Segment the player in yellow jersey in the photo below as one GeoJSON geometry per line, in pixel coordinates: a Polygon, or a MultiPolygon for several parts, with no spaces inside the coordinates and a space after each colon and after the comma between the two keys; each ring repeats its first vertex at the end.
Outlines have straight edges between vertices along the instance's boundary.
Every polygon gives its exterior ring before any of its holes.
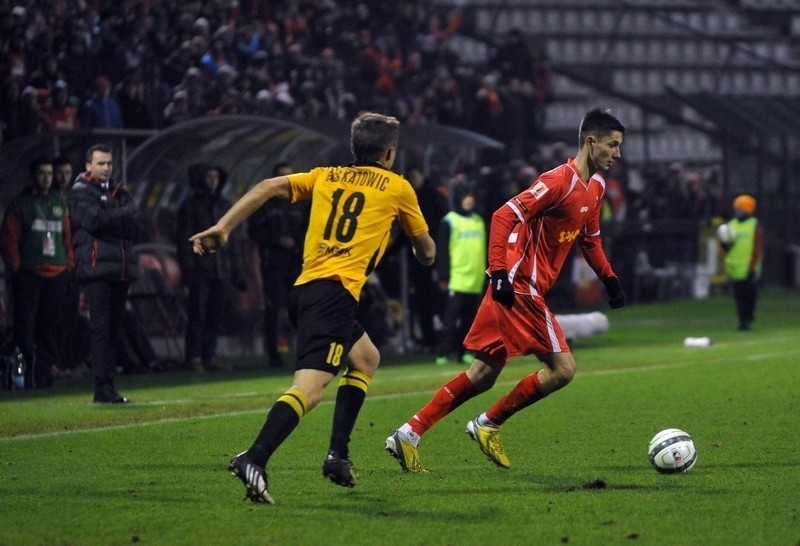
{"type": "Polygon", "coordinates": [[[271,456],[296,427],[301,419],[321,401],[324,390],[342,368],[346,368],[337,391],[329,452],[323,464],[323,475],[338,485],[352,488],[356,482],[348,450],[350,436],[380,358],[379,351],[356,319],[356,310],[363,285],[384,254],[389,241],[391,227],[395,220],[410,239],[415,256],[422,264],[431,265],[435,257],[435,245],[418,205],[416,195],[410,183],[390,170],[395,161],[399,134],[399,123],[395,118],[367,112],[355,119],[351,128],[351,149],[356,163],[348,166],[319,167],[307,172],[275,177],[261,181],[246,194],[212,227],[191,237],[194,251],[199,254],[214,252],[225,244],[231,231],[268,200],[274,198],[289,199],[293,202],[311,199],[311,214],[304,245],[303,268],[290,294],[289,307],[290,320],[297,331],[297,354],[292,386],[274,403],[260,432],[250,448],[232,459],[228,469],[246,485],[246,497],[254,502],[273,503],[268,487],[266,467],[271,456]]]}

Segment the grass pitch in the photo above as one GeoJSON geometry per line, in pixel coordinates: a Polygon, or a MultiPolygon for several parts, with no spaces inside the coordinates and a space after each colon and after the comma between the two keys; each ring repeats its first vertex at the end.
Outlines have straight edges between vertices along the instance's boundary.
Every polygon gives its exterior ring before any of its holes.
{"type": "Polygon", "coordinates": [[[250,444],[272,402],[290,385],[289,373],[266,372],[260,363],[238,360],[236,373],[195,375],[188,372],[118,378],[118,388],[135,402],[127,407],[101,407],[91,404],[90,382],[60,383],[50,390],[0,394],[0,544],[403,544],[436,545],[507,544],[711,544],[798,545],[800,536],[800,292],[775,289],[763,294],[753,332],[737,332],[731,297],[638,306],[608,312],[612,330],[602,336],[573,344],[579,371],[571,386],[514,416],[503,429],[503,439],[513,467],[505,471],[489,463],[464,431],[464,424],[538,366],[531,358],[512,360],[493,390],[469,402],[439,423],[422,439],[421,456],[430,474],[405,474],[383,448],[385,437],[430,399],[433,392],[462,367],[433,365],[430,358],[387,358],[374,380],[350,445],[359,480],[355,489],[338,488],[320,475],[330,431],[332,403],[324,403],[307,416],[269,463],[270,488],[278,504],[270,506],[242,502],[243,486],[224,469],[230,457],[250,444]],[[672,426],[692,433],[698,448],[698,462],[688,475],[660,475],[648,465],[647,444],[655,432],[672,426]],[[686,336],[710,336],[715,343],[709,348],[684,348],[681,340],[686,336]]]}

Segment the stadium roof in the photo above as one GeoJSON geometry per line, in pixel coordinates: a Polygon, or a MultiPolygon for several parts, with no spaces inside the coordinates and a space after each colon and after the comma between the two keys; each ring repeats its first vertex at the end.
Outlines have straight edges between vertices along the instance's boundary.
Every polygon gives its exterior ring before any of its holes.
{"type": "MultiPolygon", "coordinates": [[[[228,172],[227,198],[237,198],[254,183],[271,175],[273,166],[280,161],[289,162],[295,170],[305,170],[317,165],[350,163],[349,138],[350,123],[331,120],[289,121],[257,116],[234,115],[197,118],[162,130],[101,130],[43,134],[12,141],[0,146],[0,204],[3,208],[29,181],[27,166],[33,157],[63,155],[70,159],[77,173],[82,169],[86,149],[97,142],[109,143],[115,151],[115,178],[124,178],[139,204],[148,209],[164,208],[174,210],[188,193],[187,170],[191,164],[203,162],[221,166],[228,172]]],[[[447,126],[402,124],[400,132],[400,147],[395,171],[401,172],[412,163],[450,173],[459,162],[473,161],[480,149],[503,149],[501,142],[467,130],[447,126]]]]}
{"type": "MultiPolygon", "coordinates": [[[[162,130],[143,143],[131,154],[127,163],[127,180],[138,202],[146,208],[174,208],[187,194],[187,169],[193,163],[208,163],[220,166],[229,174],[225,195],[234,200],[255,183],[271,175],[274,164],[288,161],[296,171],[309,169],[317,165],[349,163],[352,159],[349,148],[350,123],[331,120],[318,120],[295,122],[257,116],[236,115],[199,118],[162,130]]],[[[462,129],[435,125],[401,125],[400,147],[395,168],[399,173],[410,163],[422,164],[469,161],[479,149],[500,149],[504,145],[488,137],[462,129]]]]}
{"type": "Polygon", "coordinates": [[[717,95],[705,92],[694,94],[679,94],[680,99],[714,124],[721,130],[732,135],[741,130],[776,136],[800,136],[800,104],[796,100],[782,97],[766,97],[717,95]]]}

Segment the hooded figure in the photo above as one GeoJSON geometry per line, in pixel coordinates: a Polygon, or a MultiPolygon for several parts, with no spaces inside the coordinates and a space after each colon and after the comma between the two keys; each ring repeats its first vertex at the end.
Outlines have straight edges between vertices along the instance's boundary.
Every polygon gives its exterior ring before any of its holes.
{"type": "Polygon", "coordinates": [[[215,361],[217,341],[225,307],[226,288],[232,285],[241,291],[246,288],[243,275],[243,251],[240,237],[234,231],[228,244],[218,252],[201,256],[193,253],[189,241],[190,236],[217,222],[231,206],[230,202],[222,197],[221,193],[227,180],[227,174],[221,167],[204,164],[195,164],[188,168],[188,177],[191,193],[178,209],[176,246],[183,284],[188,288],[186,346],[186,359],[188,364],[198,372],[206,368],[220,368],[215,361]]]}

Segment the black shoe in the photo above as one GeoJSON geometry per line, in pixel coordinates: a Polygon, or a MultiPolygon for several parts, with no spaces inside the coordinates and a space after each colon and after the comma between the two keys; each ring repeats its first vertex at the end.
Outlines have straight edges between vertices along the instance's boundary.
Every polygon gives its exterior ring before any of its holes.
{"type": "Polygon", "coordinates": [[[242,481],[246,488],[246,492],[245,499],[248,499],[255,503],[259,503],[274,504],[274,500],[268,492],[268,482],[265,469],[252,461],[246,451],[239,454],[231,460],[228,466],[228,470],[242,481]]]}
{"type": "Polygon", "coordinates": [[[322,466],[323,476],[327,477],[334,483],[341,486],[353,488],[356,484],[355,477],[352,470],[352,464],[350,460],[341,458],[333,451],[330,450],[322,466]]]}
{"type": "Polygon", "coordinates": [[[93,400],[94,403],[109,404],[122,404],[129,403],[129,400],[125,397],[116,392],[116,391],[112,385],[104,385],[95,389],[93,400]]]}

